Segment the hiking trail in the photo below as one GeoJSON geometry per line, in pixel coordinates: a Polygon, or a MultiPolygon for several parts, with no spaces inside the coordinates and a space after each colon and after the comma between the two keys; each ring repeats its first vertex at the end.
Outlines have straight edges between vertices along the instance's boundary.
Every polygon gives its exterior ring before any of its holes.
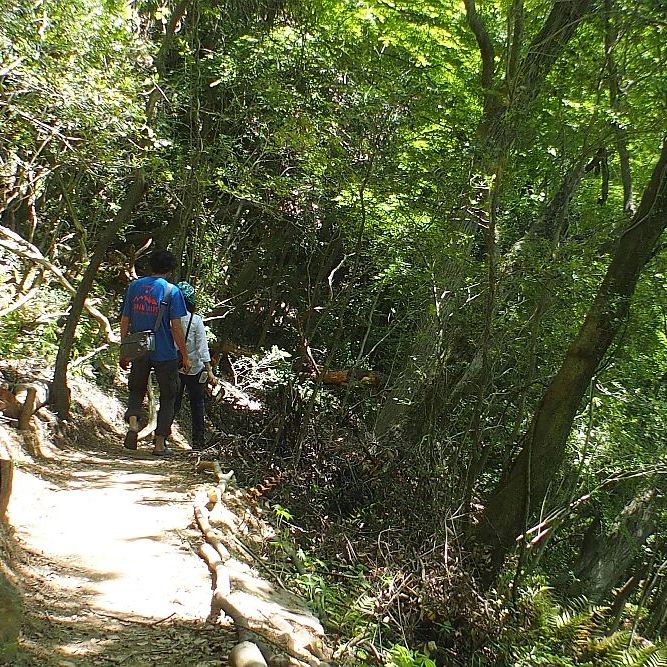
{"type": "Polygon", "coordinates": [[[11,550],[10,565],[23,596],[25,612],[17,655],[11,665],[189,665],[203,667],[210,665],[325,665],[329,653],[321,626],[302,600],[284,590],[260,559],[261,544],[271,534],[241,490],[227,488],[227,479],[197,469],[183,439],[176,433],[173,444],[178,456],[171,460],[152,458],[145,444],[135,453],[122,449],[122,406],[90,383],[80,381],[78,395],[79,422],[48,439],[53,423],[48,416],[33,419],[32,440],[39,440],[44,458],[15,454],[22,449],[19,433],[0,423],[0,443],[11,444],[15,462],[13,488],[8,510],[11,550]]]}

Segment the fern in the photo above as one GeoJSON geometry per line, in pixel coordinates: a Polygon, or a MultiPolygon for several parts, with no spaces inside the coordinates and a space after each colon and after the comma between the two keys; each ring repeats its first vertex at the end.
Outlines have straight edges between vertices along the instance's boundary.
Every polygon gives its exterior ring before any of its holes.
{"type": "Polygon", "coordinates": [[[602,606],[592,605],[584,598],[573,599],[571,608],[562,610],[554,619],[553,628],[556,639],[565,642],[577,655],[586,651],[595,639],[595,635],[600,633],[600,626],[607,608],[602,606]]]}
{"type": "Polygon", "coordinates": [[[386,667],[436,667],[435,663],[426,656],[417,652],[400,645],[394,645],[389,651],[389,660],[385,663],[386,667]]]}
{"type": "Polygon", "coordinates": [[[667,667],[667,648],[651,644],[640,648],[634,647],[627,650],[627,656],[628,660],[624,664],[633,667],[667,667]]]}
{"type": "Polygon", "coordinates": [[[627,630],[617,631],[610,635],[606,634],[608,607],[594,604],[582,596],[571,600],[567,607],[561,607],[553,600],[547,587],[541,587],[522,599],[533,619],[532,630],[538,635],[525,633],[523,641],[516,642],[512,651],[514,667],[538,665],[577,665],[589,667],[667,667],[667,646],[642,640],[641,646],[632,645],[632,633],[627,630]]]}
{"type": "Polygon", "coordinates": [[[624,630],[618,631],[610,635],[593,639],[588,647],[589,651],[597,655],[609,655],[620,652],[624,653],[630,643],[631,632],[624,630]]]}

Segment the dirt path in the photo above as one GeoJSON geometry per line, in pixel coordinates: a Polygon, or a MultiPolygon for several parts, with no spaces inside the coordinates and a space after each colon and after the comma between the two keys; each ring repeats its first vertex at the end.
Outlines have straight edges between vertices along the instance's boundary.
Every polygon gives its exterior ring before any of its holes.
{"type": "Polygon", "coordinates": [[[75,384],[76,403],[72,421],[60,423],[44,410],[22,435],[0,423],[0,442],[15,462],[14,482],[8,512],[12,534],[6,556],[24,600],[26,613],[19,640],[19,653],[11,665],[34,666],[108,665],[202,667],[225,664],[240,635],[261,646],[273,664],[321,667],[331,653],[320,623],[303,600],[288,592],[279,576],[272,572],[262,550],[275,533],[260,517],[242,489],[224,489],[215,470],[198,473],[177,426],[172,434],[177,456],[167,461],[148,455],[149,444],[141,442],[139,453],[123,450],[123,405],[88,380],[78,379],[75,384]],[[202,544],[207,563],[197,554],[202,544]],[[40,452],[31,459],[26,451],[40,452]]]}
{"type": "Polygon", "coordinates": [[[51,462],[22,464],[16,471],[9,516],[18,543],[17,570],[23,580],[27,617],[15,665],[221,665],[234,643],[233,629],[205,623],[211,605],[211,579],[208,569],[195,552],[202,535],[192,526],[194,493],[203,481],[192,474],[190,464],[184,460],[164,461],[140,456],[127,457],[121,449],[108,452],[70,452],[51,462]]]}

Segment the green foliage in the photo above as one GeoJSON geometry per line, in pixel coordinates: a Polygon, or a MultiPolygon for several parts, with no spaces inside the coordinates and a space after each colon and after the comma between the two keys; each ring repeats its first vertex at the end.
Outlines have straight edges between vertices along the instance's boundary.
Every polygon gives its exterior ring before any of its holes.
{"type": "Polygon", "coordinates": [[[293,515],[285,508],[278,504],[274,504],[272,508],[275,515],[278,521],[278,525],[280,526],[282,522],[288,522],[293,519],[293,515]]]}
{"type": "Polygon", "coordinates": [[[389,660],[385,663],[386,667],[435,667],[436,663],[424,655],[400,645],[396,645],[389,649],[389,660]]]}
{"type": "MultiPolygon", "coordinates": [[[[147,44],[135,38],[139,17],[126,2],[102,2],[95,0],[69,0],[65,2],[14,3],[5,10],[0,35],[0,62],[12,72],[3,82],[3,92],[10,95],[13,110],[7,135],[22,139],[21,151],[38,150],[40,146],[68,161],[73,159],[85,163],[87,168],[103,173],[109,163],[116,168],[120,167],[120,156],[113,144],[136,131],[142,116],[141,94],[142,85],[138,63],[148,56],[147,44]]],[[[126,143],[123,157],[126,167],[131,145],[126,143]]]]}
{"type": "Polygon", "coordinates": [[[336,564],[334,569],[345,571],[345,584],[333,583],[327,572],[333,566],[318,559],[312,559],[304,554],[303,562],[309,571],[294,577],[294,584],[299,592],[304,595],[318,615],[326,621],[327,625],[344,635],[350,637],[366,635],[370,626],[377,623],[375,616],[375,600],[372,583],[363,572],[347,567],[342,564],[336,564]]]}
{"type": "MultiPolygon", "coordinates": [[[[628,224],[623,176],[630,171],[635,201],[645,184],[665,129],[665,28],[662,4],[647,0],[595,3],[535,93],[535,102],[502,117],[522,89],[512,77],[511,54],[523,59],[556,2],[478,2],[479,17],[494,50],[491,87],[480,81],[481,54],[463,3],[369,0],[323,0],[316,2],[192,2],[171,28],[172,12],[183,4],[113,0],[21,0],[4,4],[0,32],[0,222],[28,239],[76,284],[97,239],[121,204],[133,167],[143,167],[149,186],[146,197],[107,258],[93,295],[113,320],[133,253],[148,241],[173,248],[182,261],[181,273],[206,294],[217,340],[268,350],[233,360],[239,383],[250,398],[251,414],[214,415],[222,430],[259,446],[257,458],[307,462],[318,472],[308,480],[308,500],[324,523],[364,510],[372,530],[396,536],[395,553],[407,551],[406,542],[449,543],[452,534],[469,534],[488,493],[508,474],[545,389],[589,309],[622,227],[628,224]],[[321,369],[373,369],[387,382],[363,394],[353,385],[331,390],[299,372],[313,362],[321,369]],[[538,231],[573,168],[589,164],[558,216],[559,230],[538,231]],[[498,131],[513,135],[499,163],[493,203],[487,193],[498,131]],[[487,236],[487,215],[493,209],[495,230],[487,236]],[[605,164],[589,162],[602,150],[605,164]],[[488,126],[488,99],[496,105],[488,126]]],[[[667,351],[665,253],[658,247],[637,289],[631,319],[597,371],[586,402],[576,414],[563,468],[554,471],[543,513],[595,488],[605,476],[665,461],[667,351]]],[[[613,664],[613,660],[660,661],[662,648],[630,646],[624,633],[604,636],[604,609],[577,599],[556,604],[547,586],[536,586],[509,615],[528,618],[512,658],[518,664],[613,664]]],[[[3,254],[0,269],[3,310],[34,285],[38,296],[0,319],[0,357],[54,356],[69,298],[45,275],[17,288],[32,266],[3,254]]],[[[323,561],[307,560],[307,571],[297,585],[340,631],[353,637],[364,626],[382,627],[373,607],[377,582],[344,564],[346,585],[332,584],[323,561]]],[[[566,578],[586,522],[573,510],[541,564],[566,578]]],[[[629,482],[621,489],[603,487],[592,501],[609,525],[638,487],[629,482]]],[[[75,357],[97,347],[96,330],[85,319],[77,334],[75,357]]],[[[287,547],[294,517],[284,506],[274,505],[279,537],[287,547]]],[[[429,664],[430,660],[396,644],[390,664],[429,664]]]]}
{"type": "Polygon", "coordinates": [[[507,636],[503,642],[512,644],[510,651],[512,667],[535,665],[580,665],[588,667],[615,667],[623,665],[643,666],[664,664],[667,659],[667,647],[652,643],[624,629],[609,633],[607,629],[609,622],[608,607],[593,605],[584,598],[572,599],[564,606],[557,603],[547,587],[536,589],[528,588],[522,592],[519,603],[522,610],[530,619],[529,626],[507,636]]]}

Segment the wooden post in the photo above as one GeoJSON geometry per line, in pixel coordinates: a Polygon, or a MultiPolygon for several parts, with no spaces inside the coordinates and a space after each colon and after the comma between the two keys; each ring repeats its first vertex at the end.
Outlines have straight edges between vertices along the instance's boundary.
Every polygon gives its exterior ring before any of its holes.
{"type": "Polygon", "coordinates": [[[12,490],[13,472],[13,464],[12,460],[0,460],[0,522],[4,522],[6,519],[6,512],[12,490]]]}
{"type": "Polygon", "coordinates": [[[47,404],[49,400],[49,386],[46,382],[37,381],[27,384],[17,386],[16,399],[22,404],[18,418],[18,426],[19,430],[27,430],[30,424],[30,420],[33,414],[40,408],[47,404]]]}

